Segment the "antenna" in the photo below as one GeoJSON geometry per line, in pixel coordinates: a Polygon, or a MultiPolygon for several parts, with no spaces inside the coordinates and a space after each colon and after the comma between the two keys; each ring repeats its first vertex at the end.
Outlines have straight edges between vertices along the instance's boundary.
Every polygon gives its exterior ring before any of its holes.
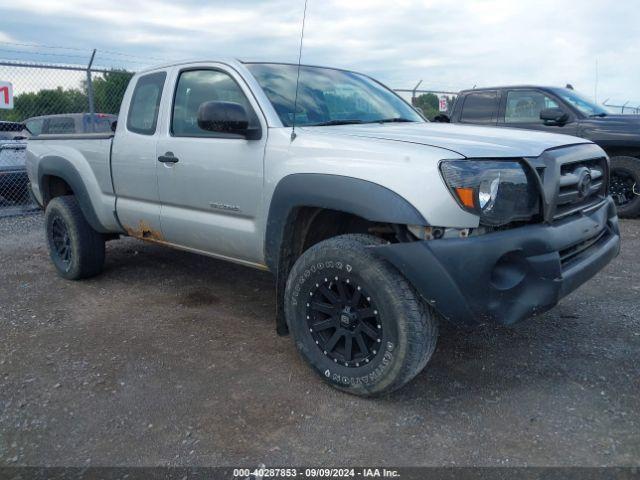
{"type": "Polygon", "coordinates": [[[594,100],[596,104],[597,102],[598,80],[598,60],[596,57],[595,62],[595,76],[594,95],[594,100]]]}
{"type": "Polygon", "coordinates": [[[299,48],[299,53],[297,73],[296,83],[296,87],[294,100],[293,117],[292,123],[291,142],[296,138],[295,129],[295,124],[297,107],[298,93],[300,75],[302,50],[306,17],[307,5],[308,0],[305,0],[303,17],[301,34],[299,48]]]}

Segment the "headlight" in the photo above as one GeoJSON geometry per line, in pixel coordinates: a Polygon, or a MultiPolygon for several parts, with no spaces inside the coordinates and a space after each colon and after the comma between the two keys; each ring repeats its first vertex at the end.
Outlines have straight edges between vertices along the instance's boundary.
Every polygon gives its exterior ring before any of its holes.
{"type": "Polygon", "coordinates": [[[539,195],[534,180],[518,161],[482,160],[451,160],[441,162],[441,171],[445,182],[462,208],[480,216],[480,224],[490,226],[500,226],[515,221],[529,220],[539,213],[539,195]]]}

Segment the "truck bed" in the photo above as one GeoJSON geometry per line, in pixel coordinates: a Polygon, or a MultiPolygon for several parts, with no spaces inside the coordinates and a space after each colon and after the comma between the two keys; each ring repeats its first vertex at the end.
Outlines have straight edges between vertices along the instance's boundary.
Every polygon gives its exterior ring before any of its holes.
{"type": "Polygon", "coordinates": [[[72,171],[72,176],[81,179],[82,186],[86,191],[86,197],[91,203],[101,230],[112,231],[121,230],[114,216],[115,204],[115,196],[111,172],[110,158],[113,133],[69,134],[42,135],[31,137],[27,143],[27,171],[33,192],[38,202],[42,205],[44,192],[38,180],[41,176],[37,169],[39,165],[54,169],[47,174],[55,175],[57,170],[65,170],[72,171]]]}

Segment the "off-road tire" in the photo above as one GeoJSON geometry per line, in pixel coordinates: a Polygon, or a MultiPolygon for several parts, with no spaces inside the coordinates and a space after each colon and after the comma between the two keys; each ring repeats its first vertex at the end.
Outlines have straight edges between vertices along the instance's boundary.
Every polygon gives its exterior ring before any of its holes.
{"type": "Polygon", "coordinates": [[[336,388],[355,395],[372,396],[388,393],[400,388],[415,377],[425,366],[435,350],[438,328],[438,316],[432,308],[425,304],[401,273],[390,264],[375,255],[371,248],[384,242],[370,235],[350,234],[335,237],[318,243],[302,254],[293,267],[288,278],[285,293],[285,317],[297,347],[303,357],[322,378],[336,388]],[[331,312],[313,311],[320,303],[325,310],[329,298],[350,298],[362,308],[351,307],[344,313],[346,307],[332,307],[331,312]],[[331,352],[325,350],[340,327],[345,332],[331,352]],[[361,333],[367,328],[361,322],[380,332],[379,341],[361,333]],[[360,349],[356,336],[362,337],[359,341],[373,342],[373,346],[360,349]],[[326,330],[317,331],[322,321],[336,325],[326,330]],[[369,318],[360,320],[360,312],[377,313],[369,318]],[[364,357],[366,351],[373,357],[360,363],[355,359],[364,357]],[[334,295],[324,296],[328,288],[334,295]],[[347,350],[348,335],[352,346],[347,350]],[[363,293],[356,298],[356,290],[363,293]],[[318,328],[314,334],[313,328],[316,324],[318,328]],[[352,356],[351,362],[344,362],[352,356]]]}
{"type": "MultiPolygon", "coordinates": [[[[640,192],[640,158],[625,156],[617,156],[610,159],[611,171],[611,176],[616,175],[616,170],[620,171],[635,183],[635,192],[640,192]]],[[[632,218],[640,215],[640,195],[634,194],[632,200],[627,203],[621,205],[616,201],[618,216],[622,218],[632,218]]]]}
{"type": "Polygon", "coordinates": [[[51,259],[59,275],[66,279],[75,280],[92,277],[100,273],[103,268],[105,257],[105,240],[103,235],[97,232],[88,224],[74,195],[55,197],[48,204],[45,211],[45,231],[51,259]],[[68,259],[65,253],[69,252],[68,259]]]}

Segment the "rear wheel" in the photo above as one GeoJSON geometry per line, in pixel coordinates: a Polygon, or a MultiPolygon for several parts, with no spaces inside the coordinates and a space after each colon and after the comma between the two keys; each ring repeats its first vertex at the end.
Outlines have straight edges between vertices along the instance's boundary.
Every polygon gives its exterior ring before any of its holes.
{"type": "Polygon", "coordinates": [[[437,320],[435,312],[423,302],[404,277],[389,264],[373,254],[370,247],[381,244],[380,239],[367,235],[343,235],[320,242],[305,252],[296,262],[289,276],[285,293],[285,312],[288,325],[298,348],[304,358],[321,377],[335,387],[353,394],[369,396],[390,392],[406,384],[424,368],[435,348],[437,337],[437,320]]]}
{"type": "Polygon", "coordinates": [[[625,218],[634,217],[640,215],[640,159],[633,157],[623,156],[611,157],[610,192],[616,204],[619,217],[625,218]]]}
{"type": "Polygon", "coordinates": [[[59,274],[64,278],[72,280],[91,277],[101,272],[103,267],[105,256],[105,241],[104,236],[94,230],[85,219],[75,196],[58,196],[48,203],[45,212],[45,223],[46,235],[51,259],[59,274]]]}

